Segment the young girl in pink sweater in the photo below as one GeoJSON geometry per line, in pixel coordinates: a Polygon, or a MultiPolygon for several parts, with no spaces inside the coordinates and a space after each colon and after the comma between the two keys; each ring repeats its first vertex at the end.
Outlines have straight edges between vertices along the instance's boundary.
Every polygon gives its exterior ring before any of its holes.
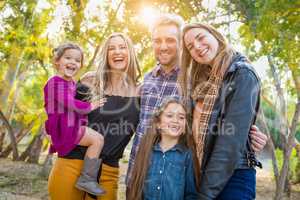
{"type": "Polygon", "coordinates": [[[76,85],[73,79],[83,64],[83,52],[79,46],[71,43],[67,43],[61,45],[54,49],[54,57],[53,62],[58,74],[49,79],[44,88],[45,107],[48,117],[48,118],[45,124],[46,131],[51,137],[52,143],[50,149],[52,153],[57,152],[59,156],[63,156],[69,153],[77,145],[87,146],[88,148],[84,160],[84,164],[79,179],[77,180],[76,187],[94,195],[101,195],[106,192],[98,186],[97,180],[98,170],[101,163],[99,156],[103,146],[104,140],[102,135],[87,126],[87,115],[90,111],[102,105],[104,100],[99,100],[91,103],[82,101],[75,99],[76,85]]]}

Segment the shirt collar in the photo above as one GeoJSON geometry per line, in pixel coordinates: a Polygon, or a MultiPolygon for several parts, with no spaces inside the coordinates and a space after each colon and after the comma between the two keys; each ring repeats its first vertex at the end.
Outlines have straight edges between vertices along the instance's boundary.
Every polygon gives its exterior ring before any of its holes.
{"type": "MultiPolygon", "coordinates": [[[[172,151],[178,151],[182,153],[183,151],[184,153],[184,146],[181,144],[176,144],[175,146],[165,152],[172,151]]],[[[159,144],[160,143],[156,143],[153,147],[154,152],[155,151],[159,151],[162,152],[162,150],[159,144]]]]}
{"type": "Polygon", "coordinates": [[[163,69],[163,66],[162,68],[161,64],[158,63],[154,69],[153,68],[152,74],[155,78],[156,77],[160,75],[165,76],[170,76],[179,72],[179,68],[180,69],[178,65],[176,65],[167,75],[163,69]]]}

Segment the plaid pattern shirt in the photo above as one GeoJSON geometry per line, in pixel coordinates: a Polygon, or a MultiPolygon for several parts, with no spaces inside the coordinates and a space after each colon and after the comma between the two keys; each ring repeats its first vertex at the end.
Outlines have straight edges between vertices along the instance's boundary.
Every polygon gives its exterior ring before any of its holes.
{"type": "Polygon", "coordinates": [[[144,77],[144,81],[140,91],[141,97],[140,114],[139,121],[133,143],[130,156],[128,169],[126,179],[126,184],[130,180],[132,168],[134,164],[135,157],[142,137],[150,124],[149,123],[155,110],[159,107],[165,97],[172,97],[177,99],[181,99],[180,98],[178,87],[179,86],[177,80],[179,72],[179,66],[175,67],[172,71],[167,74],[163,71],[162,67],[158,64],[151,72],[147,73],[144,77]]]}

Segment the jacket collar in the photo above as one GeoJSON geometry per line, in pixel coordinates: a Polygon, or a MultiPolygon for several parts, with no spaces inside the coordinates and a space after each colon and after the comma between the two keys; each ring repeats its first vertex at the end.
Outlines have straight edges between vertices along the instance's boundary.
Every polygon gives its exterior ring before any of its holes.
{"type": "Polygon", "coordinates": [[[249,62],[247,58],[248,57],[246,57],[240,53],[238,52],[236,52],[232,61],[226,73],[226,74],[229,73],[234,72],[238,67],[238,63],[241,62],[249,62]]]}

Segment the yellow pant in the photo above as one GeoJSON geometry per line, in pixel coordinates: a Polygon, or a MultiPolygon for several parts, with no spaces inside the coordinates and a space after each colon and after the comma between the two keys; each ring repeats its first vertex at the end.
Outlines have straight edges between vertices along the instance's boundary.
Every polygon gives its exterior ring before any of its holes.
{"type": "MultiPolygon", "coordinates": [[[[83,164],[83,160],[57,158],[57,159],[50,173],[48,183],[48,187],[49,195],[51,200],[94,200],[84,192],[75,188],[75,184],[80,174],[83,164]]],[[[103,164],[101,173],[100,182],[101,186],[106,192],[106,194],[97,198],[97,200],[117,200],[119,170],[120,169],[103,164]]]]}

